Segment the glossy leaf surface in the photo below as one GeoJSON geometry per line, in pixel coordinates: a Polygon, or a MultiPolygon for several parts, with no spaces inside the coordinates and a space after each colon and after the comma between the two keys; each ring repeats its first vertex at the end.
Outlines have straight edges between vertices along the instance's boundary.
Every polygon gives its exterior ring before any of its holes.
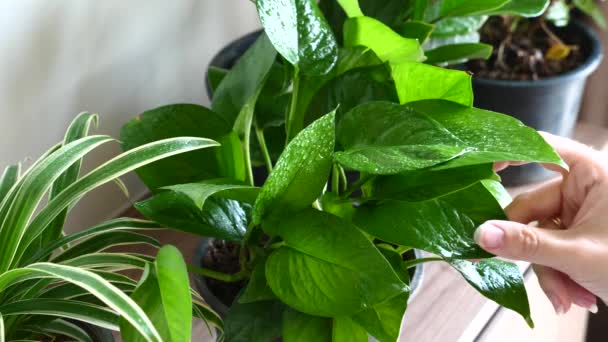
{"type": "Polygon", "coordinates": [[[246,230],[251,209],[250,205],[233,200],[220,198],[208,198],[201,209],[195,205],[192,199],[179,192],[165,191],[147,200],[136,203],[134,207],[145,216],[165,226],[178,230],[200,235],[209,236],[232,241],[238,241],[242,239],[246,230]]]}
{"type": "Polygon", "coordinates": [[[293,65],[297,66],[302,73],[312,75],[323,75],[328,73],[335,65],[338,55],[338,47],[330,27],[314,0],[260,0],[256,2],[259,17],[267,35],[278,52],[293,65]]]}
{"type": "Polygon", "coordinates": [[[254,206],[253,219],[254,223],[260,223],[263,218],[270,214],[285,214],[291,211],[298,211],[309,206],[320,196],[329,174],[332,164],[332,156],[334,148],[335,130],[334,119],[336,114],[332,112],[317,120],[298,134],[289,144],[283,152],[260,192],[254,206]]]}
{"type": "Polygon", "coordinates": [[[312,315],[328,317],[350,315],[407,291],[407,285],[401,282],[387,261],[362,232],[351,224],[333,215],[311,209],[282,219],[277,225],[276,233],[284,239],[285,246],[278,249],[271,254],[266,264],[266,278],[271,289],[282,301],[299,311],[312,315]]]}
{"type": "Polygon", "coordinates": [[[387,341],[397,341],[398,339],[402,320],[406,310],[409,293],[405,293],[378,304],[373,307],[356,314],[352,317],[353,321],[365,328],[370,334],[382,342],[387,341]]]}
{"type": "Polygon", "coordinates": [[[441,17],[456,16],[466,16],[484,14],[500,8],[513,0],[444,0],[436,2],[441,5],[440,13],[441,17]]]}
{"type": "Polygon", "coordinates": [[[489,259],[474,263],[464,260],[453,260],[449,262],[467,281],[483,295],[501,305],[517,312],[524,318],[530,327],[534,326],[530,313],[530,308],[522,276],[516,264],[496,259],[489,259]]]}
{"type": "Polygon", "coordinates": [[[474,233],[478,225],[490,219],[506,219],[501,207],[488,189],[480,182],[461,190],[435,199],[418,202],[411,202],[391,200],[382,201],[376,205],[363,206],[357,209],[353,221],[356,225],[373,236],[395,244],[421,249],[448,258],[467,259],[489,257],[490,255],[477,246],[473,238],[474,233]]]}
{"type": "Polygon", "coordinates": [[[447,101],[421,101],[402,106],[384,102],[369,103],[359,106],[344,115],[338,126],[337,134],[338,140],[345,151],[336,153],[336,160],[349,168],[374,174],[395,174],[430,167],[435,165],[434,169],[445,169],[470,165],[485,164],[497,161],[523,161],[552,163],[564,165],[559,157],[537,132],[511,117],[493,112],[463,106],[447,101]]]}
{"type": "Polygon", "coordinates": [[[551,2],[550,0],[512,0],[507,3],[501,7],[487,14],[492,15],[516,15],[526,17],[535,17],[540,15],[545,12],[545,11],[551,2]]]}
{"type": "Polygon", "coordinates": [[[253,204],[259,191],[259,188],[254,187],[235,182],[229,179],[223,179],[212,179],[196,183],[172,185],[162,188],[164,190],[180,193],[190,198],[196,207],[202,209],[207,199],[212,196],[237,200],[243,202],[253,204]]]}

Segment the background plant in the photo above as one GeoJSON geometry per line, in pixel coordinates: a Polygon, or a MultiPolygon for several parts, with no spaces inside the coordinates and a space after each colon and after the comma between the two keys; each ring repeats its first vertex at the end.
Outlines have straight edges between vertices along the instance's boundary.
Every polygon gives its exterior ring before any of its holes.
{"type": "Polygon", "coordinates": [[[144,215],[164,225],[241,244],[240,272],[225,275],[205,268],[195,270],[203,275],[228,282],[247,279],[247,286],[232,305],[225,322],[225,338],[230,341],[268,341],[279,335],[286,341],[302,340],[367,341],[369,334],[382,341],[396,341],[409,294],[408,269],[421,262],[446,261],[483,295],[519,313],[533,325],[522,279],[516,264],[495,259],[475,245],[472,237],[476,226],[488,219],[506,218],[502,208],[510,200],[491,168],[494,161],[511,160],[564,164],[536,132],[512,118],[472,107],[471,75],[432,65],[488,55],[491,48],[480,43],[454,43],[486,15],[509,13],[535,15],[544,11],[546,1],[321,1],[318,7],[314,0],[256,0],[256,6],[265,31],[230,70],[209,69],[209,80],[214,92],[211,109],[191,104],[170,105],[147,111],[124,126],[121,135],[126,150],[157,140],[180,135],[204,136],[222,142],[220,147],[185,154],[143,167],[137,172],[155,196],[135,205],[144,215]],[[435,255],[419,260],[404,260],[402,255],[413,247],[435,255]],[[262,164],[270,175],[262,185],[254,181],[254,168],[262,164]],[[449,28],[455,33],[446,38],[438,34],[449,28]],[[350,182],[347,172],[357,179],[350,182]]]}
{"type": "Polygon", "coordinates": [[[130,244],[146,244],[161,247],[158,241],[139,232],[161,227],[152,222],[127,218],[111,220],[74,234],[64,235],[63,227],[67,214],[80,198],[97,187],[110,181],[120,182],[118,177],[143,165],[181,153],[216,146],[216,141],[198,138],[175,138],[155,142],[119,155],[83,176],[79,176],[81,159],[94,149],[114,139],[99,135],[87,136],[90,126],[96,122],[97,116],[83,112],[71,123],[63,142],[53,147],[22,173],[18,164],[6,168],[0,179],[0,341],[25,340],[38,340],[45,336],[64,336],[77,341],[90,341],[91,337],[77,322],[84,322],[104,328],[121,331],[126,341],[189,341],[192,313],[220,326],[216,316],[195,295],[194,306],[191,298],[186,266],[179,251],[171,246],[160,248],[156,259],[147,256],[125,253],[111,253],[106,250],[112,246],[130,244]],[[119,272],[128,269],[140,269],[144,271],[139,283],[119,272]],[[46,203],[42,201],[45,195],[49,198],[46,203]]]}

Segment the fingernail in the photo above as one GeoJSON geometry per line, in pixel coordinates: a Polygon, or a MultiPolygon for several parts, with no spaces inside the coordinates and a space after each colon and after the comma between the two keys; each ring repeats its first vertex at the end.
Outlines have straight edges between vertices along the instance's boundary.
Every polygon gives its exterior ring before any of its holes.
{"type": "Polygon", "coordinates": [[[556,295],[552,293],[548,293],[547,295],[549,299],[552,304],[557,315],[560,315],[564,313],[565,311],[565,309],[562,304],[560,299],[556,295]]]}
{"type": "Polygon", "coordinates": [[[593,314],[597,314],[598,312],[598,308],[597,304],[592,304],[594,305],[591,305],[588,309],[589,312],[593,314]]]}
{"type": "Polygon", "coordinates": [[[486,223],[479,226],[475,232],[474,238],[477,243],[481,246],[488,249],[496,249],[502,247],[504,242],[504,231],[496,226],[486,223]]]}

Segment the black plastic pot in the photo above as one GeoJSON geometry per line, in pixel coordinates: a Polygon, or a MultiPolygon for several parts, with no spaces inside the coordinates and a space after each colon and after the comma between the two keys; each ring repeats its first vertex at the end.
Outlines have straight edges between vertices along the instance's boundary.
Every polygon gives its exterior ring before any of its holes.
{"type": "MultiPolygon", "coordinates": [[[[588,77],[599,65],[602,59],[602,46],[597,34],[585,24],[574,22],[565,28],[555,30],[558,33],[566,31],[577,36],[581,41],[580,48],[587,57],[581,65],[573,70],[558,76],[534,81],[510,81],[479,78],[473,77],[473,85],[476,107],[508,114],[520,120],[525,124],[539,130],[566,137],[571,137],[577,119],[586,82],[588,77]]],[[[535,163],[518,167],[511,167],[501,172],[504,184],[511,186],[517,186],[546,179],[553,174],[535,163]]]]}
{"type": "MultiPolygon", "coordinates": [[[[209,289],[205,277],[199,275],[195,275],[195,283],[198,291],[208,305],[223,318],[225,318],[229,309],[229,304],[221,302],[209,289]]],[[[412,300],[418,292],[423,280],[423,264],[419,264],[414,268],[413,275],[411,273],[410,290],[410,294],[408,302],[412,300]]],[[[212,239],[208,238],[202,238],[196,250],[193,262],[196,265],[201,265],[201,262],[206,254],[208,249],[209,244],[212,239]]],[[[413,250],[411,256],[413,258],[421,258],[423,257],[421,252],[417,250],[413,250]]]]}

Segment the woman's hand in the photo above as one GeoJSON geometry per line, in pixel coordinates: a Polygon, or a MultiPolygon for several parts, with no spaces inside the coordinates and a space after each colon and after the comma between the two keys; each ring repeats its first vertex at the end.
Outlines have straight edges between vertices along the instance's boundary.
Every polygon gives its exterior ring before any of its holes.
{"type": "MultiPolygon", "coordinates": [[[[569,173],[554,165],[544,165],[550,169],[562,173],[562,178],[551,181],[534,190],[516,197],[506,209],[507,216],[512,221],[487,221],[476,230],[475,238],[478,244],[487,251],[502,257],[531,262],[538,277],[540,285],[552,303],[557,313],[566,313],[573,304],[596,311],[596,296],[608,303],[608,160],[605,155],[586,146],[568,139],[547,134],[543,134],[548,142],[552,145],[570,167],[569,173]],[[534,221],[538,222],[538,226],[528,225],[534,221]]],[[[501,163],[497,168],[505,168],[509,164],[501,163]]]]}

